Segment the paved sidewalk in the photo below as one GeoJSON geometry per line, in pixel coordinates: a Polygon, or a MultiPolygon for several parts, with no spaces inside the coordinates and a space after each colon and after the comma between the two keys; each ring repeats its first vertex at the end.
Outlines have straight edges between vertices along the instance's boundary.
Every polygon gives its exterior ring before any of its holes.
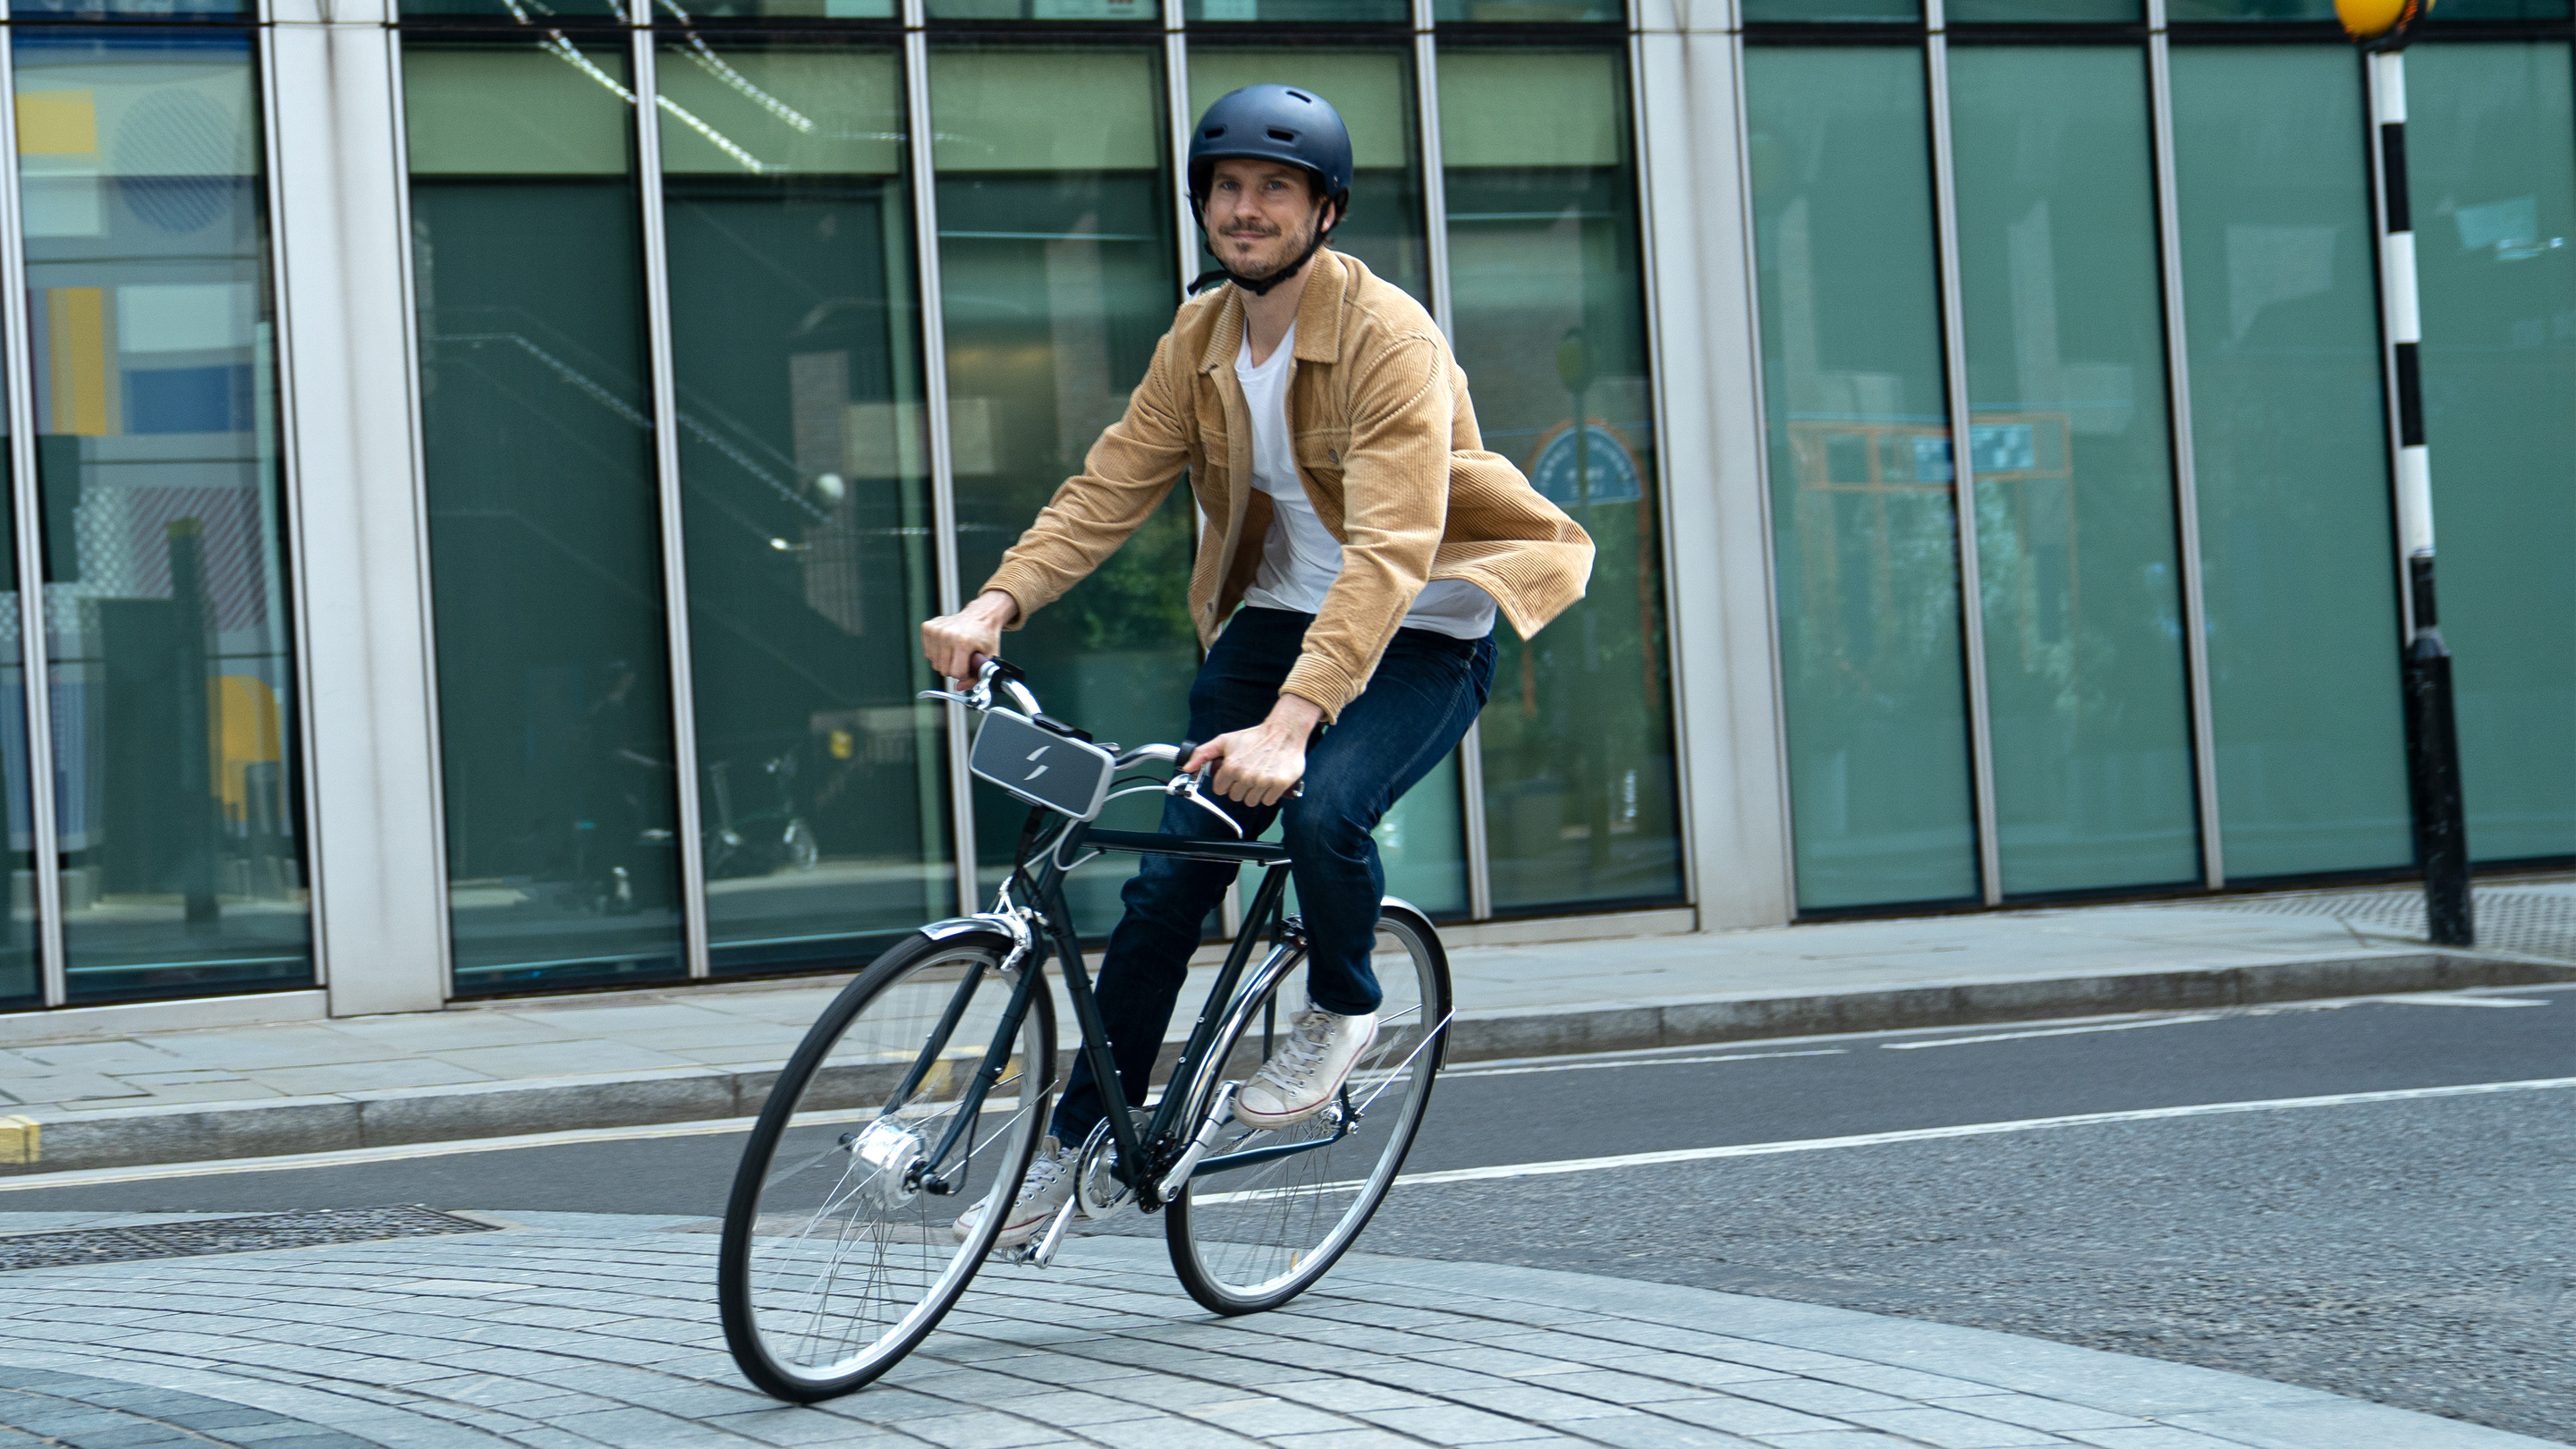
{"type": "MultiPolygon", "coordinates": [[[[778,1405],[744,1386],[724,1352],[713,1306],[714,1234],[689,1219],[506,1213],[507,1231],[13,1273],[0,1304],[0,1426],[0,1444],[95,1449],[214,1444],[250,1449],[761,1449],[765,1446],[986,1449],[1103,1445],[1124,1449],[1405,1449],[1425,1445],[1542,1449],[2021,1449],[2537,1449],[2544,1441],[2222,1372],[1905,1319],[1588,1275],[1355,1255],[1287,1310],[1232,1320],[1208,1317],[1176,1288],[1159,1241],[1097,1238],[1071,1244],[1054,1270],[991,1267],[925,1347],[869,1390],[813,1408],[778,1405]]],[[[0,1232],[112,1221],[99,1215],[6,1214],[0,1232]]]]}
{"type": "MultiPolygon", "coordinates": [[[[1453,1059],[1648,1048],[1766,1037],[2517,984],[2576,977],[2576,879],[2480,886],[2479,901],[2497,948],[2437,950],[2422,942],[2418,892],[2377,890],[1800,926],[1768,930],[1461,949],[1452,955],[1459,1009],[1453,1059]]],[[[475,1003],[443,1012],[158,1032],[80,1041],[28,1040],[41,1016],[0,1019],[0,1174],[295,1153],[593,1127],[724,1119],[755,1113],[800,1035],[845,977],[475,1003]]]]}

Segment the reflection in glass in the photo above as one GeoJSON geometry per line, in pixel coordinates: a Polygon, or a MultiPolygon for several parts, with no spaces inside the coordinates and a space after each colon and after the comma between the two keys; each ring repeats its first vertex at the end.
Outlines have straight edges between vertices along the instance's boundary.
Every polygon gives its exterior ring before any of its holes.
{"type": "MultiPolygon", "coordinates": [[[[1185,17],[1191,24],[1237,22],[1347,24],[1401,24],[1411,18],[1410,0],[1185,0],[1185,17]]],[[[1193,51],[1191,56],[1193,96],[1200,90],[1195,72],[1203,52],[1193,51]]]]}
{"type": "Polygon", "coordinates": [[[1743,17],[1746,22],[1910,22],[1921,18],[1920,0],[1743,0],[1743,17]]]}
{"type": "Polygon", "coordinates": [[[47,604],[66,966],[73,1001],[306,984],[311,979],[277,449],[262,155],[251,41],[240,32],[21,31],[14,46],[48,570],[47,604]]]}
{"type": "Polygon", "coordinates": [[[164,21],[219,20],[238,17],[247,19],[253,7],[240,0],[10,0],[9,12],[12,19],[83,19],[132,18],[164,21]]]}
{"type": "Polygon", "coordinates": [[[1163,14],[1161,0],[926,0],[928,16],[935,20],[1122,21],[1159,23],[1163,14]]]}
{"type": "Polygon", "coordinates": [[[1959,617],[1959,582],[1921,56],[1911,49],[1755,47],[1745,57],[1778,610],[1798,903],[1804,909],[1971,897],[1978,889],[1959,617]]]}
{"type": "Polygon", "coordinates": [[[1948,0],[1944,7],[1945,23],[2039,23],[2136,22],[2144,17],[2140,0],[1948,0]]]}
{"type": "MultiPolygon", "coordinates": [[[[974,590],[1125,405],[1171,320],[1178,289],[1158,50],[964,48],[933,52],[930,94],[936,120],[937,198],[962,586],[974,590]]],[[[1199,656],[1184,597],[1192,552],[1192,507],[1185,488],[1180,488],[1101,570],[1004,640],[1052,713],[1121,743],[1179,739],[1187,724],[1187,693],[1199,656]]],[[[1105,858],[1074,877],[1068,888],[1082,930],[1104,933],[1117,917],[1116,891],[1133,862],[1105,858]]],[[[987,880],[1006,870],[1025,810],[994,790],[978,789],[977,844],[987,880]]],[[[1152,829],[1155,801],[1145,796],[1110,807],[1112,825],[1152,829]]]]}
{"type": "Polygon", "coordinates": [[[2424,321],[2424,385],[2440,562],[2440,624],[2453,652],[2470,848],[2484,861],[2576,854],[2576,574],[2568,565],[2568,542],[2576,537],[2576,491],[2569,479],[2576,448],[2576,204],[2576,106],[2571,106],[2569,48],[2565,43],[2415,45],[2409,49],[2409,170],[2424,321]]]}
{"type": "Polygon", "coordinates": [[[459,991],[674,975],[683,970],[666,626],[642,299],[641,239],[621,48],[409,45],[404,53],[431,556],[456,983],[459,991]]]}
{"type": "Polygon", "coordinates": [[[1953,48],[1949,66],[1985,652],[2004,892],[2016,895],[2188,881],[2199,874],[2164,368],[2145,56],[2123,47],[1953,48]]]}
{"type": "MultiPolygon", "coordinates": [[[[1259,83],[1281,83],[1312,91],[1336,107],[1352,134],[1355,161],[1350,216],[1333,234],[1333,249],[1358,258],[1379,276],[1429,303],[1411,50],[1237,49],[1201,44],[1189,56],[1190,105],[1194,117],[1231,90],[1259,83]]],[[[1203,271],[1216,263],[1201,243],[1198,265],[1203,271]]]]}
{"type": "Polygon", "coordinates": [[[2333,0],[2168,0],[2167,15],[2169,22],[2225,21],[2332,21],[2336,18],[2333,0]]]}
{"type": "Polygon", "coordinates": [[[1587,597],[1529,642],[1499,627],[1495,690],[1481,721],[1493,903],[1500,912],[1574,903],[1671,898],[1681,887],[1657,508],[1657,473],[1623,57],[1619,50],[1489,50],[1443,47],[1439,83],[1457,355],[1469,378],[1485,446],[1510,459],[1589,532],[1598,549],[1587,597]]]}
{"type": "Polygon", "coordinates": [[[2178,201],[2217,776],[2226,871],[2230,879],[2403,866],[2411,859],[2397,676],[2397,613],[2370,200],[2356,68],[2348,47],[2175,48],[2172,74],[2178,201]]]}
{"type": "MultiPolygon", "coordinates": [[[[399,13],[403,18],[483,16],[503,23],[528,24],[532,18],[526,5],[519,0],[397,0],[399,13]]],[[[623,18],[625,12],[618,0],[544,0],[545,8],[537,13],[577,21],[613,21],[623,18]]]]}
{"type": "Polygon", "coordinates": [[[1623,19],[1626,13],[1620,0],[1435,0],[1436,18],[1442,25],[1459,22],[1504,23],[1554,23],[1611,22],[1623,19]]]}
{"type": "Polygon", "coordinates": [[[906,930],[953,907],[943,721],[912,693],[933,684],[917,650],[917,623],[936,611],[899,59],[891,49],[707,44],[693,37],[664,45],[657,70],[687,555],[708,930],[718,971],[852,964],[874,951],[853,939],[906,930]]]}

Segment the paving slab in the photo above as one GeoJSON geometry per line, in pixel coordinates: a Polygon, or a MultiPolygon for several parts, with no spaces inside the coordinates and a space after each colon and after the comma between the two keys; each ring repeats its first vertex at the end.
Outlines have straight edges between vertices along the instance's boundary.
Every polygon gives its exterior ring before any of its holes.
{"type": "MultiPolygon", "coordinates": [[[[2499,923],[2496,950],[2437,950],[2422,940],[2420,900],[2388,889],[1830,923],[1772,929],[1453,949],[1453,1061],[1656,1048],[1805,1035],[2162,1010],[2225,1009],[2287,1000],[2524,985],[2576,978],[2576,877],[2479,886],[2479,910],[2499,923]]],[[[829,977],[463,1003],[441,1012],[151,1032],[112,1039],[41,1041],[42,1013],[0,1019],[0,1176],[734,1118],[755,1113],[802,1031],[849,978],[829,977]]],[[[1191,989],[1204,991],[1216,968],[1206,952],[1191,989]]],[[[1192,1014],[1181,1012],[1165,1048],[1175,1054],[1192,1014]]]]}
{"type": "MultiPolygon", "coordinates": [[[[84,1449],[160,1442],[296,1449],[685,1449],[764,1445],[1118,1446],[1398,1446],[1445,1445],[1692,1446],[2185,1449],[2534,1449],[2544,1441],[2241,1376],[1927,1323],[1728,1294],[1541,1270],[1354,1255],[1291,1311],[1231,1320],[1207,1316],[1173,1284],[1162,1246],[1148,1239],[1094,1238],[1070,1243],[1054,1270],[989,1266],[951,1321],[873,1388],[820,1406],[776,1406],[749,1389],[726,1356],[711,1304],[715,1237],[689,1219],[502,1211],[500,1232],[11,1273],[0,1301],[0,1425],[84,1449]],[[1547,1356],[1504,1350],[1489,1369],[1562,1369],[1514,1378],[1457,1367],[1459,1333],[1537,1316],[1575,1320],[1545,1332],[1547,1356]],[[336,1282],[353,1310],[321,1346],[299,1283],[336,1282]],[[1412,1341],[1354,1350],[1349,1324],[1400,1320],[1412,1341]],[[1640,1355],[1632,1342],[1685,1326],[1692,1342],[1640,1355]],[[1785,1366],[1748,1380],[1735,1371],[1752,1358],[1785,1366]],[[1084,1316],[1079,1305],[1113,1296],[1121,1311],[1084,1316]],[[70,1340],[69,1313],[101,1332],[70,1340]]],[[[0,1214],[0,1233],[55,1227],[69,1214],[0,1214]]]]}

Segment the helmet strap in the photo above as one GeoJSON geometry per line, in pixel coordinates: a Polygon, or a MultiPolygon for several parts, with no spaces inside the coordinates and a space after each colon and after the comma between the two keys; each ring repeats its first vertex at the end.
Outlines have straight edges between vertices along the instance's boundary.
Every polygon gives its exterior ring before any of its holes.
{"type": "MultiPolygon", "coordinates": [[[[1186,294],[1193,296],[1221,281],[1230,283],[1253,296],[1263,296],[1302,270],[1328,240],[1332,229],[1321,222],[1323,212],[1335,204],[1329,197],[1317,204],[1318,225],[1305,250],[1294,260],[1259,278],[1247,277],[1221,265],[1204,272],[1190,283],[1186,294]]],[[[1205,207],[1203,202],[1196,207],[1198,224],[1204,240],[1208,235],[1204,215],[1205,207]]]]}

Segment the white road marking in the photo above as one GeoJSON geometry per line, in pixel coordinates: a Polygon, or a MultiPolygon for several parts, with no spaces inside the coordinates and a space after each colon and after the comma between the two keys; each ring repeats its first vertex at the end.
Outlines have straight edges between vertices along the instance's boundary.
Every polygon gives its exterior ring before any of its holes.
{"type": "Polygon", "coordinates": [[[1443,1079],[1455,1077],[1512,1075],[1534,1073],[1707,1063],[1848,1054],[1847,1047],[1791,1051],[1753,1052],[1706,1056],[1667,1057],[1639,1060],[1583,1061],[1543,1065],[1483,1067],[1473,1065],[1446,1069],[1440,1075],[1443,1079]]]}
{"type": "Polygon", "coordinates": [[[2387,1004],[2487,1008],[2545,1007],[2554,1004],[2548,1001],[2485,996],[2419,994],[2365,998],[2371,1002],[2387,1004]]]}
{"type": "Polygon", "coordinates": [[[2226,1019],[2219,1014],[2196,1014],[2108,1024],[1998,1033],[1924,1041],[1880,1043],[1881,1049],[1909,1050],[2035,1038],[2131,1030],[2226,1019]]]}
{"type": "MultiPolygon", "coordinates": [[[[1558,1174],[2024,1132],[2071,1127],[2427,1099],[2576,1088],[2576,1077],[2205,1104],[1974,1124],[1824,1138],[1661,1151],[1407,1174],[1398,1179],[1404,1184],[1436,1184],[1558,1174]]],[[[1318,1190],[1355,1189],[1360,1183],[1328,1184],[1318,1190]]]]}

